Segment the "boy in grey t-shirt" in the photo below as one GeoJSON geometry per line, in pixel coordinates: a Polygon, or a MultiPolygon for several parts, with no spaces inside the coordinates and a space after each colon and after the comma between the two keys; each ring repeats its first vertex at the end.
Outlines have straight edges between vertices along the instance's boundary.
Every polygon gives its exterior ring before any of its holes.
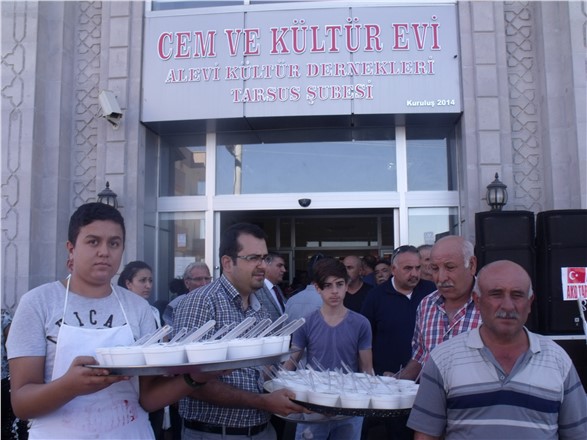
{"type": "Polygon", "coordinates": [[[108,368],[91,368],[87,366],[97,363],[94,357],[96,347],[129,346],[142,336],[155,331],[155,323],[148,302],[123,288],[112,286],[111,280],[119,268],[124,249],[125,231],[124,220],[117,209],[102,203],[89,203],[79,207],[70,218],[67,243],[69,276],[65,279],[42,285],[25,294],[21,299],[15,314],[7,342],[7,350],[11,375],[11,399],[15,413],[19,418],[32,420],[28,438],[105,438],[148,439],[154,436],[145,410],[153,411],[194,392],[191,381],[213,379],[214,373],[200,373],[173,377],[153,376],[129,377],[110,375],[108,368]]]}
{"type": "MultiPolygon", "coordinates": [[[[308,363],[315,368],[323,367],[330,370],[340,368],[345,364],[355,371],[361,371],[372,373],[372,335],[369,321],[363,316],[346,308],[343,302],[347,290],[348,276],[345,266],[338,260],[331,258],[317,261],[314,271],[313,281],[323,301],[322,307],[306,317],[306,322],[292,337],[292,349],[300,350],[291,357],[297,362],[306,350],[308,363]]],[[[319,424],[298,424],[296,430],[296,439],[311,438],[315,440],[360,440],[363,417],[353,417],[341,421],[319,424]]],[[[286,368],[293,369],[294,361],[287,361],[286,368]]]]}

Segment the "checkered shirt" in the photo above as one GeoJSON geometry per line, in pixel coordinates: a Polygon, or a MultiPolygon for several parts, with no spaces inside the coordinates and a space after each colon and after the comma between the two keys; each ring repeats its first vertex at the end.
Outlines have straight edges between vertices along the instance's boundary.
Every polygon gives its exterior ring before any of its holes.
{"type": "Polygon", "coordinates": [[[418,307],[416,314],[416,321],[412,343],[412,358],[423,365],[428,358],[430,353],[434,347],[443,342],[458,334],[472,329],[478,327],[481,323],[481,316],[473,301],[472,296],[457,312],[450,321],[444,307],[444,298],[437,290],[422,300],[418,307]]]}
{"type": "MultiPolygon", "coordinates": [[[[257,322],[269,316],[267,311],[263,309],[254,294],[249,298],[249,307],[243,312],[242,307],[242,300],[238,292],[224,275],[212,283],[187,294],[185,299],[175,308],[173,321],[175,329],[199,327],[211,319],[216,320],[215,331],[227,324],[238,323],[251,316],[256,318],[257,322]]],[[[179,410],[182,418],[210,424],[241,428],[259,425],[269,421],[270,413],[255,409],[228,408],[215,405],[188,397],[181,399],[179,410]]],[[[231,375],[223,376],[219,379],[237,388],[256,393],[263,393],[259,370],[252,368],[242,368],[235,370],[231,375]]]]}

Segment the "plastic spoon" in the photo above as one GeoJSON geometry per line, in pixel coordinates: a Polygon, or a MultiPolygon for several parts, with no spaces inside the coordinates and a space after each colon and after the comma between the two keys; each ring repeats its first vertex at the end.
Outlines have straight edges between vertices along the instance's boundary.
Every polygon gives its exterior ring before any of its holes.
{"type": "Polygon", "coordinates": [[[144,336],[140,338],[132,344],[130,345],[133,346],[139,346],[141,345],[149,339],[154,333],[149,333],[151,334],[144,335],[144,336]]]}
{"type": "Polygon", "coordinates": [[[246,331],[250,327],[253,325],[256,319],[253,317],[249,317],[244,320],[231,331],[221,338],[221,340],[227,341],[235,338],[246,331]]]}
{"type": "Polygon", "coordinates": [[[151,345],[168,334],[173,330],[173,327],[169,326],[170,325],[165,325],[158,330],[145,342],[141,345],[146,346],[151,345]]]}
{"type": "Polygon", "coordinates": [[[209,330],[215,326],[216,322],[215,320],[210,320],[204,324],[199,328],[188,335],[181,341],[183,345],[184,344],[195,342],[205,335],[209,330]]]}
{"type": "Polygon", "coordinates": [[[222,327],[209,338],[210,341],[214,340],[223,335],[230,329],[230,325],[228,324],[226,324],[222,327]]]}
{"type": "Polygon", "coordinates": [[[183,327],[169,342],[168,344],[170,345],[175,343],[179,341],[187,332],[187,327],[183,327]]]}
{"type": "Polygon", "coordinates": [[[288,316],[287,314],[283,314],[278,318],[267,328],[259,335],[259,337],[263,337],[267,335],[285,321],[287,320],[288,316]]]}
{"type": "Polygon", "coordinates": [[[265,327],[271,324],[271,319],[269,318],[265,318],[249,330],[245,336],[247,338],[253,338],[257,336],[265,327]]]}
{"type": "Polygon", "coordinates": [[[305,319],[304,318],[300,318],[297,320],[292,322],[288,325],[281,329],[274,334],[277,336],[289,336],[299,328],[305,323],[305,319]]]}

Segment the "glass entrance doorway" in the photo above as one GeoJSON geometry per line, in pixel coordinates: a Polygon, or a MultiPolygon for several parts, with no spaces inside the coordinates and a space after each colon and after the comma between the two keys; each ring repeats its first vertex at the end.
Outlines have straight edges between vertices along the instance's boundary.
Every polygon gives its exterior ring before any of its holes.
{"type": "Polygon", "coordinates": [[[221,212],[221,230],[225,230],[230,225],[239,222],[249,222],[259,225],[268,235],[268,249],[277,251],[287,259],[288,273],[284,279],[291,285],[304,282],[307,263],[311,256],[317,253],[338,258],[343,258],[348,255],[356,255],[360,257],[369,254],[376,256],[390,255],[394,247],[393,209],[361,209],[345,210],[263,211],[229,212],[221,212]]]}

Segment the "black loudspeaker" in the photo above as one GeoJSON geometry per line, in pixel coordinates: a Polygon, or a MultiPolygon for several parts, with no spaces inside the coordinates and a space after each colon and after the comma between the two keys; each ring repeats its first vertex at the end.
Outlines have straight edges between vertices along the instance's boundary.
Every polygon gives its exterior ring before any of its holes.
{"type": "Polygon", "coordinates": [[[561,274],[561,267],[587,267],[587,210],[557,210],[542,212],[537,215],[537,232],[536,239],[537,261],[537,284],[536,288],[539,304],[540,326],[544,333],[557,334],[574,334],[583,332],[577,301],[563,301],[561,274]]]}
{"type": "MultiPolygon", "coordinates": [[[[475,252],[478,262],[478,269],[489,263],[499,260],[510,260],[520,265],[527,271],[531,278],[534,287],[536,283],[536,256],[534,244],[535,240],[535,222],[534,213],[530,211],[491,211],[475,213],[475,221],[476,239],[475,252]]],[[[539,321],[539,313],[536,299],[526,325],[531,331],[538,331],[539,321]]]]}

